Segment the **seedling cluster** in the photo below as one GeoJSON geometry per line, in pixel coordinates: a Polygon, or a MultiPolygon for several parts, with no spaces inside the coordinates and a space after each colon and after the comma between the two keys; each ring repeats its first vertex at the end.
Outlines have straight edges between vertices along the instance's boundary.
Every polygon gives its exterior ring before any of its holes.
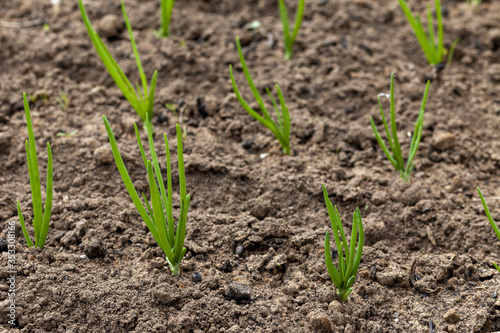
{"type": "Polygon", "coordinates": [[[430,82],[428,80],[418,118],[416,122],[409,153],[407,161],[405,166],[397,132],[395,112],[394,79],[394,74],[391,75],[390,90],[390,111],[391,131],[389,131],[389,127],[386,120],[383,109],[380,94],[378,97],[378,102],[382,120],[389,144],[390,152],[381,137],[372,118],[370,117],[371,126],[377,140],[377,141],[384,152],[387,158],[400,174],[404,181],[409,182],[410,178],[410,174],[414,167],[412,163],[415,156],[422,137],[425,104],[426,104],[430,82]]]}
{"type": "MultiPolygon", "coordinates": [[[[174,218],[172,174],[170,151],[167,135],[163,134],[166,157],[166,188],[154,144],[153,113],[157,74],[155,70],[149,84],[145,75],[123,0],[121,4],[122,13],[126,24],[142,87],[137,84],[133,86],[92,26],[81,0],[78,0],[81,15],[91,41],[108,72],[127,100],[142,120],[148,139],[149,159],[142,143],[138,126],[134,124],[138,146],[149,184],[149,200],[146,193],[138,194],[122,158],[110,124],[104,115],[103,119],[115,162],[128,193],[138,212],[167,259],[172,275],[177,276],[181,273],[180,264],[187,251],[185,245],[188,213],[191,197],[187,194],[183,150],[183,135],[180,124],[176,124],[177,153],[180,195],[180,207],[177,222],[174,218]]],[[[330,232],[326,232],[324,244],[326,267],[341,301],[346,301],[352,290],[361,261],[365,237],[361,213],[357,207],[354,213],[349,242],[337,208],[331,202],[323,184],[323,194],[331,224],[336,248],[337,266],[333,262],[330,244],[330,232]]],[[[23,97],[29,139],[25,142],[33,207],[33,226],[35,238],[34,245],[29,235],[19,201],[17,205],[19,218],[23,233],[29,247],[35,246],[43,249],[47,238],[52,208],[53,186],[52,150],[47,142],[47,168],[45,206],[42,199],[37,151],[28,101],[25,93],[23,97]]],[[[233,90],[242,108],[256,120],[270,130],[280,144],[284,154],[290,155],[291,116],[282,91],[279,86],[275,85],[279,106],[268,87],[266,91],[276,115],[271,116],[249,72],[239,39],[235,40],[242,71],[262,114],[256,112],[245,100],[236,83],[233,66],[228,66],[233,90]]],[[[378,101],[382,121],[389,146],[385,144],[373,119],[369,119],[376,139],[388,160],[400,174],[404,181],[410,181],[410,175],[414,167],[413,162],[423,135],[424,114],[430,83],[426,85],[420,110],[415,126],[405,164],[397,131],[395,110],[394,75],[390,77],[390,126],[385,116],[380,95],[378,101]]],[[[435,0],[436,14],[438,25],[436,34],[434,30],[432,13],[429,5],[427,10],[428,30],[426,34],[418,15],[413,14],[404,0],[397,0],[412,27],[429,63],[433,65],[440,64],[445,54],[443,21],[440,0],[435,0]],[[435,34],[438,40],[436,45],[435,34]]],[[[298,0],[295,22],[292,30],[285,1],[278,0],[279,12],[283,25],[284,52],[286,59],[292,59],[293,49],[304,16],[305,0],[298,0]]],[[[170,29],[174,0],[161,0],[162,27],[157,34],[162,37],[168,37],[170,29]]],[[[478,192],[490,224],[500,240],[500,232],[492,217],[479,187],[478,192]]],[[[69,104],[65,95],[64,103],[59,101],[61,106],[66,110],[69,104]]],[[[69,137],[77,132],[60,134],[69,137]]],[[[171,108],[175,114],[175,104],[171,108]]]]}

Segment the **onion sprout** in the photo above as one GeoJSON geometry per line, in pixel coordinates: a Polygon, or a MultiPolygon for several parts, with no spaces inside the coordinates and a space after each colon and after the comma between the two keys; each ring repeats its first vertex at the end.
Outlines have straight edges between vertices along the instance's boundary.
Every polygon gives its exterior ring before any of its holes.
{"type": "Polygon", "coordinates": [[[392,136],[391,134],[383,110],[380,96],[377,97],[382,119],[390,147],[390,152],[389,150],[383,141],[372,118],[370,116],[370,121],[372,129],[379,144],[388,159],[399,172],[402,178],[405,182],[409,182],[410,178],[410,174],[414,167],[412,163],[417,151],[422,135],[423,127],[424,113],[430,82],[428,80],[423,98],[418,118],[416,122],[415,127],[410,146],[410,150],[406,165],[405,167],[397,132],[395,115],[394,80],[394,74],[391,74],[390,93],[390,116],[392,136]]]}
{"type": "Polygon", "coordinates": [[[329,231],[326,232],[325,241],[325,259],[328,272],[332,281],[335,285],[341,302],[345,302],[351,292],[360,263],[364,244],[364,233],[361,215],[359,208],[356,208],[353,218],[352,231],[350,240],[350,244],[348,244],[337,207],[332,205],[329,199],[327,191],[323,184],[323,189],[324,199],[326,204],[334,235],[338,258],[338,269],[333,265],[330,247],[330,240],[329,231]]]}
{"type": "Polygon", "coordinates": [[[243,98],[236,84],[231,64],[229,67],[232,85],[237,98],[244,109],[255,119],[270,130],[278,140],[285,154],[290,155],[289,139],[291,123],[289,111],[285,103],[284,97],[281,90],[278,85],[275,85],[278,95],[281,109],[279,108],[268,87],[266,89],[267,93],[271,100],[276,112],[278,123],[277,125],[269,114],[248,70],[242,51],[239,38],[236,38],[236,42],[240,60],[244,74],[255,98],[264,116],[262,116],[253,110],[243,98]]]}
{"type": "Polygon", "coordinates": [[[285,59],[290,60],[293,54],[293,47],[297,36],[300,29],[303,17],[305,4],[305,0],[300,0],[298,1],[296,17],[294,26],[292,31],[290,31],[290,21],[288,15],[288,10],[284,1],[285,0],[278,0],[279,6],[279,10],[281,19],[283,26],[284,45],[285,53],[285,59]]]}
{"type": "Polygon", "coordinates": [[[170,25],[172,14],[173,8],[175,1],[176,0],[160,0],[161,8],[161,12],[162,24],[160,29],[156,31],[155,30],[155,35],[159,37],[168,37],[170,34],[170,25]]]}
{"type": "Polygon", "coordinates": [[[125,97],[144,122],[147,114],[151,120],[153,116],[153,108],[157,77],[157,70],[154,71],[150,86],[148,87],[147,79],[144,73],[142,65],[133,34],[132,29],[127,16],[123,0],[121,0],[121,5],[122,11],[129,35],[140,77],[142,86],[142,90],[136,82],[137,92],[125,74],[112,56],[102,40],[92,26],[81,0],[79,0],[79,5],[82,17],[88,32],[90,38],[97,52],[106,68],[116,84],[122,92],[125,97]]]}
{"type": "Polygon", "coordinates": [[[153,140],[153,129],[149,118],[146,114],[146,126],[151,160],[147,159],[137,126],[134,124],[137,139],[142,159],[147,171],[151,200],[151,205],[143,192],[142,194],[146,207],[142,203],[129,175],[122,159],[111,127],[107,119],[103,116],[104,122],[116,164],[131,199],[155,240],[165,254],[173,276],[180,276],[180,263],[187,250],[184,246],[187,216],[190,200],[190,195],[186,193],[186,189],[183,154],[182,133],[178,123],[176,127],[177,135],[177,145],[180,193],[180,213],[176,229],[172,210],[172,188],[170,154],[167,136],[164,134],[166,154],[167,178],[167,191],[165,188],[156,153],[153,140]]]}
{"type": "MultiPolygon", "coordinates": [[[[493,230],[499,239],[500,239],[500,231],[497,225],[493,219],[487,205],[483,196],[482,193],[478,187],[477,190],[481,199],[482,203],[484,209],[491,226],[493,230]]],[[[500,267],[495,263],[493,263],[496,269],[500,272],[500,267]]]]}
{"type": "MultiPolygon", "coordinates": [[[[33,130],[29,105],[26,94],[23,93],[24,106],[28,132],[28,138],[25,142],[31,190],[32,195],[34,219],[33,224],[35,235],[35,246],[43,250],[48,232],[49,224],[51,216],[53,193],[53,178],[52,153],[50,143],[47,142],[47,153],[48,157],[47,166],[47,177],[45,206],[42,210],[42,200],[37,151],[33,130]]],[[[24,219],[19,201],[17,201],[17,206],[18,214],[23,233],[29,247],[34,247],[26,228],[24,219]]]]}
{"type": "Polygon", "coordinates": [[[429,4],[427,7],[428,33],[426,33],[421,22],[419,15],[413,15],[405,0],[398,0],[401,8],[413,29],[416,36],[428,60],[429,64],[434,65],[440,64],[447,51],[444,47],[444,36],[442,18],[442,14],[440,0],[435,0],[436,14],[438,23],[437,28],[437,32],[438,42],[436,46],[435,41],[435,35],[432,12],[429,4]]]}

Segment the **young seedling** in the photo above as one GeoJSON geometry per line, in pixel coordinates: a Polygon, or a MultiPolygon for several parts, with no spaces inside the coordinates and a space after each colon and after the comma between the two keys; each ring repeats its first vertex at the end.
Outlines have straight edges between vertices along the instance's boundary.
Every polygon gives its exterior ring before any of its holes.
{"type": "Polygon", "coordinates": [[[163,38],[163,37],[167,37],[170,35],[170,31],[169,27],[170,25],[173,8],[175,0],[160,0],[161,6],[161,11],[162,25],[160,29],[156,31],[155,32],[155,36],[163,38]]]}
{"type": "Polygon", "coordinates": [[[180,263],[186,252],[184,245],[186,230],[187,215],[190,202],[190,195],[186,193],[186,189],[183,154],[182,133],[178,123],[176,127],[177,133],[177,146],[180,192],[180,213],[176,229],[173,215],[170,152],[166,133],[164,136],[166,155],[167,179],[167,189],[166,191],[153,141],[153,129],[148,115],[146,115],[146,126],[151,160],[147,159],[137,126],[134,124],[138,143],[143,162],[147,170],[151,201],[151,205],[143,192],[142,194],[146,207],[142,203],[131,180],[120,154],[111,126],[104,115],[103,118],[115,161],[130,197],[149,230],[158,244],[165,254],[173,276],[180,276],[180,263]]]}
{"type": "Polygon", "coordinates": [[[482,0],[467,0],[467,3],[474,6],[480,6],[482,4],[482,0]]]}
{"type": "Polygon", "coordinates": [[[137,83],[137,91],[133,86],[123,71],[114,59],[101,39],[92,26],[81,0],[79,0],[79,5],[82,17],[88,32],[90,38],[97,52],[112,78],[122,92],[124,96],[135,110],[144,122],[147,114],[152,120],[153,112],[154,99],[157,77],[157,70],[154,71],[150,87],[143,70],[142,65],[133,34],[132,29],[127,16],[123,0],[121,0],[121,6],[123,15],[125,20],[139,73],[142,86],[142,90],[137,83]]]}
{"type": "MultiPolygon", "coordinates": [[[[53,193],[53,180],[52,153],[50,143],[47,143],[47,152],[48,156],[47,169],[47,177],[45,206],[42,210],[42,201],[40,180],[37,153],[30,112],[27,96],[23,93],[24,106],[28,132],[28,140],[25,142],[31,189],[33,205],[33,213],[34,215],[33,224],[35,236],[35,246],[43,250],[48,232],[51,215],[53,193]]],[[[19,201],[17,201],[17,206],[18,214],[23,233],[29,247],[33,247],[33,243],[29,236],[26,228],[24,219],[19,201]]]]}
{"type": "Polygon", "coordinates": [[[232,85],[237,98],[244,109],[255,119],[270,130],[278,140],[285,154],[290,155],[289,139],[291,123],[289,111],[285,103],[284,97],[281,90],[277,84],[276,87],[281,108],[279,108],[269,89],[265,88],[269,96],[276,112],[278,124],[272,119],[267,110],[261,96],[258,91],[252,79],[245,62],[240,43],[239,38],[236,38],[236,42],[240,60],[244,74],[255,98],[262,112],[263,116],[254,111],[243,98],[236,84],[231,64],[229,67],[232,85]]]}
{"type": "Polygon", "coordinates": [[[298,1],[296,17],[294,26],[292,31],[290,31],[290,22],[288,14],[288,10],[284,1],[285,0],[278,0],[279,6],[279,10],[281,19],[283,26],[285,57],[288,60],[292,58],[293,52],[293,47],[301,25],[303,17],[305,4],[305,0],[300,0],[298,1]]]}
{"type": "Polygon", "coordinates": [[[389,142],[390,152],[381,137],[371,116],[370,121],[372,129],[379,144],[388,159],[400,174],[402,178],[405,182],[409,182],[410,178],[410,174],[414,167],[412,163],[417,151],[421,139],[423,127],[424,113],[430,82],[428,80],[425,91],[418,118],[416,122],[415,127],[410,146],[410,149],[406,165],[404,163],[400,145],[397,132],[395,114],[394,87],[394,74],[391,74],[390,93],[390,110],[391,132],[389,131],[389,127],[386,120],[382,106],[380,95],[377,97],[382,119],[386,133],[389,142]]]}
{"type": "Polygon", "coordinates": [[[419,15],[413,15],[405,0],[398,0],[401,8],[412,27],[420,45],[426,56],[429,64],[434,65],[440,64],[447,52],[444,46],[442,15],[440,0],[435,0],[436,14],[438,23],[437,28],[437,33],[438,41],[436,46],[435,41],[435,33],[432,12],[429,4],[427,7],[428,33],[426,33],[421,22],[419,15]]]}
{"type": "MultiPolygon", "coordinates": [[[[483,207],[486,213],[488,219],[493,230],[499,239],[500,239],[500,231],[497,225],[493,219],[487,205],[483,196],[482,193],[478,187],[477,189],[478,193],[481,199],[483,207]]],[[[493,263],[496,269],[500,272],[500,267],[495,263],[493,263]]]]}
{"type": "Polygon", "coordinates": [[[330,247],[330,240],[329,231],[326,232],[325,241],[325,259],[328,272],[333,282],[337,288],[337,292],[342,302],[346,301],[351,292],[360,263],[364,244],[364,233],[361,215],[359,208],[356,208],[353,218],[352,231],[350,241],[348,245],[339,213],[336,206],[333,206],[328,196],[325,186],[323,184],[323,193],[329,216],[334,234],[335,243],[337,248],[338,262],[338,269],[333,265],[330,247]]]}

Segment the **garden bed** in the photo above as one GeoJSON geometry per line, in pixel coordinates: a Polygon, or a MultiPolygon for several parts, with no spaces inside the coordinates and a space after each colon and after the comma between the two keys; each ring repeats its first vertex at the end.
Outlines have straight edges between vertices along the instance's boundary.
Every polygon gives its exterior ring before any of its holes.
{"type": "MultiPolygon", "coordinates": [[[[347,1],[309,0],[291,61],[284,60],[277,0],[194,0],[175,3],[170,38],[158,40],[152,32],[159,28],[159,1],[126,0],[126,6],[147,77],[159,70],[153,122],[158,142],[164,132],[174,142],[176,117],[182,112],[187,189],[192,198],[187,224],[186,253],[180,277],[171,277],[165,258],[131,202],[113,159],[101,115],[108,118],[137,191],[149,191],[132,123],[141,121],[107,73],[89,39],[75,1],[12,1],[0,3],[0,238],[6,239],[8,222],[16,222],[16,326],[8,325],[7,302],[0,302],[0,328],[30,332],[486,332],[500,330],[499,274],[493,266],[500,244],[486,218],[475,187],[480,185],[495,218],[500,218],[499,184],[500,148],[500,3],[486,0],[477,12],[464,1],[443,1],[446,47],[460,37],[451,67],[437,68],[429,66],[397,1],[347,1]],[[27,135],[21,92],[32,97],[31,109],[42,169],[46,166],[45,142],[50,141],[54,158],[54,208],[45,250],[28,249],[17,218],[16,200],[20,201],[25,217],[33,216],[24,142],[27,135]],[[360,207],[365,229],[365,247],[354,290],[346,304],[339,303],[325,265],[323,244],[326,231],[331,230],[321,188],[323,182],[349,231],[355,207],[360,207]],[[403,183],[377,144],[369,123],[370,115],[381,125],[376,95],[389,92],[390,73],[394,72],[399,133],[412,132],[427,79],[431,81],[422,137],[410,183],[403,183]],[[244,82],[234,39],[239,35],[247,63],[259,90],[280,84],[292,116],[291,157],[283,154],[275,137],[244,111],[232,91],[228,66],[234,63],[236,79],[248,100],[251,95],[244,82]],[[246,24],[258,19],[262,27],[251,31],[246,24]],[[176,105],[176,116],[165,104],[176,105]]],[[[87,13],[125,73],[135,82],[139,78],[118,1],[85,1],[87,13]],[[107,13],[117,16],[106,24],[102,19],[107,13]]],[[[2,250],[0,301],[8,297],[7,251],[2,250]]],[[[174,165],[174,213],[179,211],[177,169],[174,165]]],[[[425,10],[424,2],[409,1],[411,7],[422,14],[425,10]]],[[[409,148],[410,136],[400,137],[404,153],[409,148]]],[[[157,147],[162,162],[166,153],[157,147]]]]}

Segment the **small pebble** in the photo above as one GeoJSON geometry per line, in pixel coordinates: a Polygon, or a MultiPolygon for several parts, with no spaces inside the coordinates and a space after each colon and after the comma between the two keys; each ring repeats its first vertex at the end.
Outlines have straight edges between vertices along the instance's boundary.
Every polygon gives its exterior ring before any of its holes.
{"type": "Polygon", "coordinates": [[[95,150],[94,153],[94,157],[98,165],[101,165],[112,164],[114,160],[112,153],[111,147],[108,145],[103,145],[95,150]]]}
{"type": "Polygon", "coordinates": [[[451,324],[455,323],[460,320],[460,317],[456,310],[452,309],[450,309],[444,316],[443,318],[446,322],[451,324]]]}
{"type": "Polygon", "coordinates": [[[191,275],[193,282],[201,282],[202,280],[202,276],[199,272],[195,272],[191,275]]]}
{"type": "Polygon", "coordinates": [[[241,256],[243,254],[244,248],[242,245],[238,245],[235,250],[235,254],[238,256],[241,256]]]}
{"type": "Polygon", "coordinates": [[[250,288],[246,285],[238,283],[232,283],[228,288],[227,292],[227,296],[233,299],[240,300],[247,300],[251,298],[251,293],[250,288]]]}
{"type": "Polygon", "coordinates": [[[101,239],[97,237],[93,237],[91,238],[86,240],[80,244],[80,250],[85,253],[85,255],[89,258],[98,258],[103,257],[106,255],[107,249],[105,245],[101,239]]]}
{"type": "Polygon", "coordinates": [[[448,133],[441,133],[437,135],[433,138],[433,142],[432,144],[435,149],[439,151],[450,150],[454,148],[456,139],[455,140],[455,136],[451,133],[446,132],[448,133]]]}
{"type": "Polygon", "coordinates": [[[311,329],[312,332],[323,333],[333,333],[334,329],[331,321],[326,313],[320,312],[319,311],[308,315],[311,329]]]}

